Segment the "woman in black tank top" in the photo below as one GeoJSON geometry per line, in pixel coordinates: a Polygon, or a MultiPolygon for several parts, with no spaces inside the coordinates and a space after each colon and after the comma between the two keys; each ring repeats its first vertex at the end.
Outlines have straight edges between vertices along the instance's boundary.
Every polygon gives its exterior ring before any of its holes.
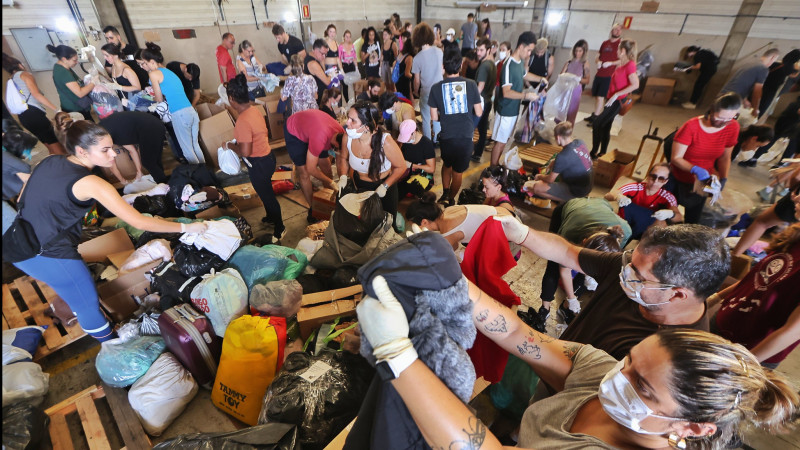
{"type": "Polygon", "coordinates": [[[121,88],[116,92],[121,100],[123,96],[127,98],[134,93],[142,89],[138,78],[133,69],[120,59],[122,54],[119,46],[112,44],[107,44],[100,48],[105,59],[111,66],[111,75],[113,79],[121,88]]]}
{"type": "Polygon", "coordinates": [[[390,29],[385,27],[382,34],[383,39],[382,48],[383,52],[382,73],[381,72],[382,78],[387,87],[391,87],[395,85],[392,81],[392,74],[396,57],[399,54],[398,45],[390,29]]]}
{"type": "Polygon", "coordinates": [[[339,53],[338,44],[336,40],[336,28],[334,24],[329,24],[325,32],[325,41],[328,46],[328,50],[325,55],[325,67],[326,72],[329,68],[337,67],[340,73],[344,73],[339,57],[339,53]]]}

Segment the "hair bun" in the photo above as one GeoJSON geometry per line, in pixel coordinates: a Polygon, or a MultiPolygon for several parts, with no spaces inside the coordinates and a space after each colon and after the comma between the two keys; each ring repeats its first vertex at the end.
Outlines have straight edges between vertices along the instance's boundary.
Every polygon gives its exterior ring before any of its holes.
{"type": "Polygon", "coordinates": [[[434,205],[436,202],[436,194],[430,191],[429,191],[422,195],[422,196],[419,200],[421,203],[426,204],[434,205]]]}
{"type": "Polygon", "coordinates": [[[50,52],[54,54],[56,53],[57,49],[56,47],[50,44],[47,44],[46,47],[46,49],[50,52]]]}
{"type": "Polygon", "coordinates": [[[148,50],[159,52],[161,51],[161,47],[153,42],[146,42],[145,45],[148,50]]]}

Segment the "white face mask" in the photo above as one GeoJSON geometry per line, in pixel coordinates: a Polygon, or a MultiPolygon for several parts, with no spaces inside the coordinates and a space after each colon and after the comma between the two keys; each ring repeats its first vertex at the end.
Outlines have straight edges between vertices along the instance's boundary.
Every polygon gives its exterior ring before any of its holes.
{"type": "Polygon", "coordinates": [[[498,56],[499,60],[504,60],[507,56],[507,52],[505,51],[498,51],[498,56]]]}
{"type": "Polygon", "coordinates": [[[390,108],[385,110],[385,113],[389,115],[393,115],[394,111],[392,108],[390,108]]]}
{"type": "Polygon", "coordinates": [[[359,139],[363,134],[363,132],[357,132],[356,129],[348,128],[345,130],[348,136],[352,139],[359,139]]]}
{"type": "Polygon", "coordinates": [[[598,398],[605,412],[616,422],[640,434],[659,435],[665,435],[668,431],[654,432],[642,429],[640,423],[648,417],[652,417],[676,421],[681,419],[657,415],[642,401],[629,381],[621,372],[625,360],[618,362],[605,376],[599,385],[598,398]]]}
{"type": "Polygon", "coordinates": [[[626,279],[630,278],[630,274],[625,272],[631,270],[629,265],[624,265],[619,275],[620,281],[620,285],[625,294],[632,300],[644,307],[653,307],[668,304],[670,300],[656,303],[648,303],[643,300],[639,291],[633,288],[631,284],[626,282],[626,279]]]}

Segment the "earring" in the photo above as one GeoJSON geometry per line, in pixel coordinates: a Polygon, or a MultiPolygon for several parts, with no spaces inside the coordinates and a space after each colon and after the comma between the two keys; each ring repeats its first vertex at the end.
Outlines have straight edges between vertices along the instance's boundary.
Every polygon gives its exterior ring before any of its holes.
{"type": "Polygon", "coordinates": [[[687,446],[686,440],[676,433],[673,432],[668,435],[668,445],[674,449],[685,450],[687,446]]]}

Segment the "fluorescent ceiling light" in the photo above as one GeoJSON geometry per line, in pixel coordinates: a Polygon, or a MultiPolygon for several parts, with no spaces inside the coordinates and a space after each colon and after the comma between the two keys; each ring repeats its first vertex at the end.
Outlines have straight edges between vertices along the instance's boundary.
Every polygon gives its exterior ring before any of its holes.
{"type": "Polygon", "coordinates": [[[456,1],[456,6],[461,7],[471,7],[490,6],[494,6],[500,8],[504,8],[527,7],[529,1],[524,1],[481,1],[456,1]]]}
{"type": "Polygon", "coordinates": [[[284,21],[287,22],[291,22],[294,20],[294,16],[290,12],[286,11],[284,15],[284,21]]]}
{"type": "Polygon", "coordinates": [[[63,32],[73,32],[77,29],[74,23],[70,18],[63,16],[56,19],[55,24],[57,30],[63,32]]]}
{"type": "Polygon", "coordinates": [[[561,11],[556,11],[552,12],[548,12],[546,20],[548,26],[555,26],[561,23],[562,19],[563,21],[564,13],[561,11]]]}

